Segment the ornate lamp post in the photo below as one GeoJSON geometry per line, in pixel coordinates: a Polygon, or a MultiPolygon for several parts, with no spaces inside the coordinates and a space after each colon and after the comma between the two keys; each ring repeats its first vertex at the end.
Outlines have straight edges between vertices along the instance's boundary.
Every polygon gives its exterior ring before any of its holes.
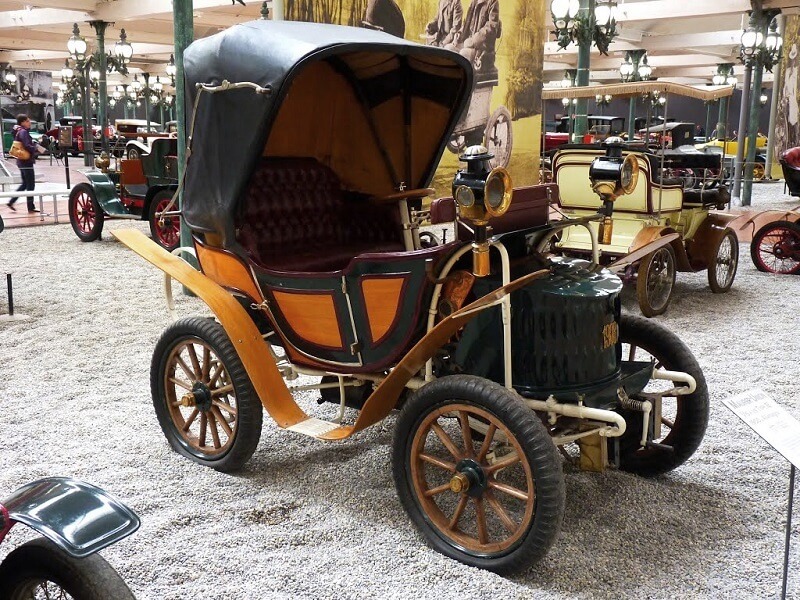
{"type": "Polygon", "coordinates": [[[598,94],[595,97],[595,101],[596,105],[600,110],[600,114],[603,115],[604,113],[604,108],[610,104],[613,97],[609,94],[602,95],[598,94]]]}
{"type": "Polygon", "coordinates": [[[108,101],[106,74],[114,70],[127,75],[127,65],[132,55],[132,46],[127,42],[124,30],[121,31],[120,39],[115,45],[113,56],[105,52],[105,33],[108,23],[103,21],[91,21],[90,25],[96,30],[98,48],[96,53],[88,55],[88,44],[81,34],[76,22],[73,27],[73,33],[66,44],[76,67],[77,74],[72,71],[68,59],[61,73],[69,87],[80,89],[83,100],[84,162],[85,166],[92,166],[93,139],[90,115],[92,85],[97,88],[98,125],[100,125],[102,149],[108,151],[107,111],[108,101]]]}
{"type": "Polygon", "coordinates": [[[745,65],[745,82],[742,95],[742,108],[740,114],[737,156],[733,190],[732,195],[734,199],[740,198],[743,206],[750,206],[752,190],[753,168],[755,161],[760,105],[757,91],[761,89],[764,68],[771,72],[773,66],[780,60],[782,40],[777,30],[777,23],[775,18],[780,11],[774,10],[754,10],[751,14],[749,26],[743,33],[741,39],[741,59],[745,65]],[[747,136],[745,144],[745,129],[747,129],[747,136]]]}
{"type": "MultiPolygon", "coordinates": [[[[621,78],[623,82],[632,82],[648,80],[652,77],[652,68],[648,63],[646,54],[646,50],[640,49],[626,52],[625,58],[619,69],[621,78]]],[[[632,95],[629,101],[628,130],[628,140],[633,140],[635,135],[635,122],[636,100],[632,95]]]]}
{"type": "MultiPolygon", "coordinates": [[[[607,55],[610,43],[616,36],[617,4],[616,0],[552,0],[550,7],[554,25],[556,39],[560,48],[565,48],[572,43],[578,44],[577,86],[587,86],[589,82],[589,68],[591,47],[593,43],[603,55],[607,55]]],[[[575,137],[580,140],[588,129],[587,108],[587,99],[578,99],[575,123],[575,137]]]]}

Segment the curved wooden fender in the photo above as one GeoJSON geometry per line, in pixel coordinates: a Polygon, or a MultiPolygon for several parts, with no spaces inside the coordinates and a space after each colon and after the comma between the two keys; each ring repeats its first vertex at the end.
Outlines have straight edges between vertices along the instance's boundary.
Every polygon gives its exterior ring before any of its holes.
{"type": "Polygon", "coordinates": [[[709,213],[696,232],[692,239],[685,242],[687,256],[692,270],[697,271],[706,269],[717,254],[719,244],[727,231],[735,231],[728,225],[736,219],[733,215],[722,213],[709,213]]]}
{"type": "Polygon", "coordinates": [[[508,294],[549,273],[546,269],[526,275],[484,296],[442,320],[414,346],[368,398],[353,427],[324,422],[308,416],[295,402],[272,358],[266,343],[251,318],[230,293],[183,260],[171,254],[137,230],[124,229],[111,232],[117,239],[140,256],[186,286],[208,305],[229,336],[263,406],[280,427],[289,428],[324,440],[340,440],[382,420],[396,407],[397,400],[409,380],[421,370],[427,360],[462,327],[484,309],[500,304],[508,294]]]}
{"type": "Polygon", "coordinates": [[[631,253],[637,252],[645,247],[649,247],[653,251],[668,243],[672,246],[676,259],[676,270],[681,271],[693,271],[684,245],[676,231],[672,227],[658,226],[649,226],[643,228],[635,237],[629,249],[631,253]],[[669,236],[669,242],[662,241],[669,236]]]}
{"type": "Polygon", "coordinates": [[[628,266],[642,259],[649,254],[666,245],[670,244],[674,247],[676,243],[680,244],[680,236],[677,232],[668,233],[664,233],[662,228],[653,227],[652,229],[661,229],[663,235],[655,236],[652,240],[642,244],[638,244],[635,250],[613,262],[609,267],[612,272],[617,273],[624,269],[628,266]]]}
{"type": "Polygon", "coordinates": [[[230,293],[182,259],[171,254],[138,230],[122,229],[111,232],[118,240],[146,260],[186,286],[207,304],[227,333],[237,352],[263,406],[280,427],[289,427],[309,418],[294,400],[272,358],[266,343],[249,315],[230,293]]]}
{"type": "Polygon", "coordinates": [[[768,223],[776,221],[789,221],[796,222],[800,220],[800,205],[797,208],[789,210],[750,211],[742,213],[738,215],[726,215],[731,217],[731,221],[728,222],[728,226],[732,228],[741,242],[751,242],[755,232],[768,223]]]}

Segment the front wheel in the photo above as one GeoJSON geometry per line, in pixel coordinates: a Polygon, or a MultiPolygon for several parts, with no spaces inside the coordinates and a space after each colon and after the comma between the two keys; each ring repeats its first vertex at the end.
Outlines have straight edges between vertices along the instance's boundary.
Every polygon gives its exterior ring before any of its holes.
{"type": "Polygon", "coordinates": [[[723,236],[718,244],[716,252],[708,267],[708,279],[711,290],[715,293],[724,293],[729,291],[733,283],[737,271],[739,254],[739,248],[738,239],[733,231],[728,230],[723,236]]]}
{"type": "Polygon", "coordinates": [[[130,160],[136,160],[141,158],[141,154],[140,150],[136,147],[132,147],[127,150],[127,158],[130,160]]]}
{"type": "Polygon", "coordinates": [[[676,275],[676,261],[674,252],[671,246],[667,245],[660,248],[642,259],[638,269],[637,280],[637,297],[642,314],[647,317],[657,316],[664,313],[668,306],[673,289],[676,275]]]}
{"type": "Polygon", "coordinates": [[[165,330],[155,348],[151,365],[151,392],[157,418],[164,434],[174,450],[200,464],[225,472],[237,470],[252,456],[259,441],[263,418],[261,405],[236,351],[222,326],[211,318],[189,317],[177,320],[165,330]]]}
{"type": "Polygon", "coordinates": [[[151,200],[148,210],[148,219],[151,235],[154,241],[170,252],[176,249],[180,244],[180,217],[174,216],[157,218],[155,214],[163,212],[170,203],[172,199],[174,192],[167,190],[161,190],[151,200]]]}
{"type": "Polygon", "coordinates": [[[41,538],[27,542],[10,553],[0,565],[0,598],[12,600],[25,600],[35,598],[63,598],[68,597],[84,600],[134,600],[133,594],[114,569],[98,553],[79,559],[71,556],[50,541],[41,538]]]}
{"type": "Polygon", "coordinates": [[[394,436],[392,459],[394,479],[399,497],[410,518],[434,549],[465,564],[501,573],[519,572],[542,558],[558,536],[564,512],[565,492],[560,458],[544,425],[519,397],[496,383],[475,376],[458,375],[444,377],[427,384],[416,392],[402,408],[394,436]]]}
{"type": "Polygon", "coordinates": [[[779,221],[766,224],[756,232],[751,243],[750,249],[752,261],[759,271],[780,274],[800,274],[800,224],[788,221],[779,221]]]}
{"type": "Polygon", "coordinates": [[[82,183],[75,186],[70,193],[68,207],[70,222],[74,231],[80,240],[84,242],[90,242],[99,239],[102,233],[105,216],[97,200],[94,190],[89,184],[82,183]]]}
{"type": "Polygon", "coordinates": [[[636,411],[621,411],[627,423],[626,433],[619,439],[620,457],[620,469],[644,476],[653,476],[669,472],[684,463],[698,448],[705,434],[709,415],[708,390],[702,370],[688,347],[672,332],[655,322],[630,315],[622,315],[620,322],[620,338],[623,360],[634,361],[653,361],[655,368],[688,373],[694,378],[697,386],[692,394],[669,394],[676,384],[670,381],[651,379],[642,392],[642,400],[647,399],[647,394],[667,393],[663,396],[660,415],[655,415],[654,420],[656,432],[651,431],[652,441],[659,445],[642,447],[643,413],[636,411]]]}

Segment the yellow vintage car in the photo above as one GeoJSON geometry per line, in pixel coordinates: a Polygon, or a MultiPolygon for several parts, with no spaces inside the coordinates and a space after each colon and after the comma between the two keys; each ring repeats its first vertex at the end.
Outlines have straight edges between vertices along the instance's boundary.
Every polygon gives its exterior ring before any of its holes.
{"type": "MultiPolygon", "coordinates": [[[[639,168],[639,179],[632,193],[615,200],[613,215],[603,227],[593,223],[592,229],[572,228],[564,231],[552,244],[555,252],[567,255],[589,254],[593,236],[600,236],[601,262],[611,264],[650,243],[660,240],[664,243],[639,261],[624,261],[623,281],[636,282],[638,302],[645,317],[662,314],[668,307],[677,271],[694,272],[707,269],[710,289],[716,293],[727,292],[733,283],[737,268],[739,247],[735,232],[726,224],[735,217],[711,210],[726,207],[730,196],[720,177],[721,155],[683,148],[671,150],[664,147],[655,150],[642,144],[628,143],[622,155],[635,154],[639,168]],[[677,175],[686,170],[701,173],[716,173],[716,178],[692,189],[685,188],[685,179],[677,175]]],[[[589,168],[593,160],[606,152],[601,145],[570,144],[559,147],[552,160],[553,181],[559,186],[554,208],[557,213],[570,218],[585,216],[597,212],[600,202],[590,183],[589,168]]],[[[545,91],[542,97],[593,97],[597,94],[640,96],[647,93],[674,94],[705,100],[731,95],[732,87],[701,89],[665,82],[640,82],[638,83],[545,91]]]]}
{"type": "MultiPolygon", "coordinates": [[[[738,150],[738,143],[736,139],[730,139],[722,140],[713,138],[705,143],[696,145],[696,149],[707,151],[715,149],[724,155],[723,167],[728,173],[728,178],[732,177],[734,161],[738,150]]],[[[768,140],[767,136],[758,134],[756,142],[756,153],[755,163],[753,167],[753,179],[757,181],[761,180],[765,177],[766,149],[768,140]]],[[[745,153],[747,150],[747,143],[745,140],[745,153]]]]}

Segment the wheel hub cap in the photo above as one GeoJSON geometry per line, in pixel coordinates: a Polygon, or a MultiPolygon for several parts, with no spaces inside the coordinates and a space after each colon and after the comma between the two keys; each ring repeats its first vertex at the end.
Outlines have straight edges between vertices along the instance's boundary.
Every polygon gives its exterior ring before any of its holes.
{"type": "Polygon", "coordinates": [[[206,412],[210,410],[212,405],[212,395],[210,389],[203,383],[198,381],[192,386],[192,391],[186,394],[181,398],[180,403],[184,406],[190,407],[195,406],[202,411],[206,412]]]}
{"type": "Polygon", "coordinates": [[[465,493],[473,497],[480,497],[488,486],[488,479],[485,473],[481,467],[475,460],[467,458],[460,461],[456,466],[456,474],[451,478],[450,485],[451,492],[460,493],[465,493]]]}

